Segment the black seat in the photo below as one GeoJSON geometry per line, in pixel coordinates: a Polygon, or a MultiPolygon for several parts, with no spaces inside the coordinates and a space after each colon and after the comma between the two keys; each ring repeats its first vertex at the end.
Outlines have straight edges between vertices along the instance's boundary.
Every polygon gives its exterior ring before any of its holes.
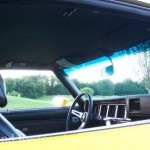
{"type": "MultiPolygon", "coordinates": [[[[7,138],[22,137],[26,135],[19,130],[14,127],[0,112],[0,136],[1,140],[3,138],[7,138]]],[[[1,75],[0,76],[0,107],[5,107],[7,104],[6,92],[6,88],[5,83],[1,75]]]]}

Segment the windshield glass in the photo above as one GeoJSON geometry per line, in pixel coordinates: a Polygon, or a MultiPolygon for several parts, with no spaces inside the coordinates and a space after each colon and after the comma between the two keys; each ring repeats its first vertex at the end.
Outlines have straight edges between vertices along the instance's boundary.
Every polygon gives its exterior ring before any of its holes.
{"type": "Polygon", "coordinates": [[[141,6],[148,7],[149,9],[150,5],[150,0],[116,0],[119,1],[131,4],[133,4],[141,6]]]}
{"type": "Polygon", "coordinates": [[[81,92],[86,91],[93,95],[94,96],[99,97],[116,96],[127,95],[142,94],[146,94],[150,93],[150,41],[146,41],[127,49],[123,50],[113,54],[111,57],[102,57],[86,63],[70,68],[64,70],[69,76],[80,90],[81,92]],[[108,76],[102,76],[102,70],[111,65],[112,65],[114,70],[114,73],[108,76]]]}

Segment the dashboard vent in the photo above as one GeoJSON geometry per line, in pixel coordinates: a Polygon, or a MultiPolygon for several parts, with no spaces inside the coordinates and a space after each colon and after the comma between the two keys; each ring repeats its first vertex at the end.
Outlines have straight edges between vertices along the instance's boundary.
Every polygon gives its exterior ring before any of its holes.
{"type": "Polygon", "coordinates": [[[140,103],[140,99],[130,99],[129,102],[129,108],[130,112],[139,112],[141,110],[140,103]]]}
{"type": "Polygon", "coordinates": [[[110,104],[109,109],[108,117],[115,117],[116,109],[116,105],[111,105],[110,104]]]}
{"type": "Polygon", "coordinates": [[[99,115],[99,106],[96,106],[94,112],[95,115],[99,115]]]}
{"type": "Polygon", "coordinates": [[[118,107],[117,118],[125,118],[126,108],[126,106],[124,105],[118,105],[118,107]]]}
{"type": "Polygon", "coordinates": [[[101,116],[106,117],[107,111],[107,109],[108,105],[102,105],[101,112],[101,116]]]}

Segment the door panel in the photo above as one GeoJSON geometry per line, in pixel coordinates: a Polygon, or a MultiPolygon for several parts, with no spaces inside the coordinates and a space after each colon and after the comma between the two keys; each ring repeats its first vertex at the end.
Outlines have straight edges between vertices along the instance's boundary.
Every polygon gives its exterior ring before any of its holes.
{"type": "Polygon", "coordinates": [[[41,109],[23,110],[16,110],[6,111],[8,112],[3,111],[2,113],[15,127],[23,132],[27,135],[34,135],[47,133],[51,133],[56,132],[65,131],[66,120],[69,109],[69,107],[66,107],[62,108],[55,108],[41,109]]]}

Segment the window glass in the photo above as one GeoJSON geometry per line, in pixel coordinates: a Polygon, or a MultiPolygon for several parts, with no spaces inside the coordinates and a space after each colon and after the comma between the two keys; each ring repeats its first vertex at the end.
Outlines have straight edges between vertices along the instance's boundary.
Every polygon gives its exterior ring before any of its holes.
{"type": "Polygon", "coordinates": [[[51,71],[38,71],[12,70],[1,70],[0,72],[5,82],[6,86],[6,92],[8,103],[6,107],[0,109],[7,109],[11,110],[18,109],[30,109],[41,108],[60,107],[64,107],[69,105],[72,103],[73,99],[72,97],[66,89],[51,71]]]}
{"type": "Polygon", "coordinates": [[[150,93],[150,40],[136,45],[130,48],[114,53],[112,56],[108,57],[102,57],[85,63],[80,65],[69,68],[64,70],[69,76],[80,90],[82,91],[86,91],[93,95],[93,99],[111,97],[116,97],[125,95],[146,94],[150,93]],[[102,75],[102,71],[108,71],[105,73],[109,75],[104,76],[102,75]]]}

